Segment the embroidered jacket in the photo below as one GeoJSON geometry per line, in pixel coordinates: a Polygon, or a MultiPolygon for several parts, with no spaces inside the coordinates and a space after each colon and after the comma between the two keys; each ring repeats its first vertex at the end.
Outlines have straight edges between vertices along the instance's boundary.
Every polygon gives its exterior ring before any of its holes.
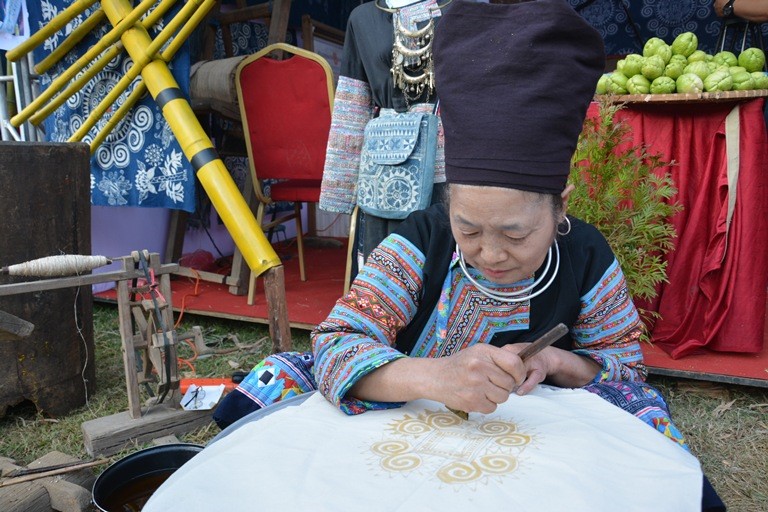
{"type": "MultiPolygon", "coordinates": [[[[562,321],[569,329],[569,334],[556,342],[555,346],[592,358],[603,367],[593,381],[643,381],[647,373],[639,343],[642,325],[618,263],[603,236],[592,226],[573,218],[571,233],[558,238],[560,268],[552,285],[541,295],[522,303],[503,303],[480,294],[466,278],[459,267],[447,214],[442,205],[435,205],[427,210],[414,213],[372,253],[354,282],[348,295],[338,301],[329,316],[311,335],[315,357],[314,373],[318,388],[327,399],[351,415],[370,409],[394,407],[401,404],[364,402],[346,397],[347,392],[359,379],[380,366],[402,357],[437,357],[446,356],[476,343],[490,343],[500,346],[510,343],[531,341],[562,321]]],[[[531,285],[533,278],[507,286],[500,286],[483,279],[482,275],[470,268],[474,278],[486,286],[506,291],[531,285]]]]}

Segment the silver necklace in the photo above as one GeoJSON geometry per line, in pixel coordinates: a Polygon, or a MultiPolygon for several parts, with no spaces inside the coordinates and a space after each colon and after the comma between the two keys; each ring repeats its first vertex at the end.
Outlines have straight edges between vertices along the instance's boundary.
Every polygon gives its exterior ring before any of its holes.
{"type": "Polygon", "coordinates": [[[503,292],[491,289],[481,284],[470,275],[462,252],[457,243],[456,250],[459,257],[460,266],[465,276],[478,290],[482,294],[492,299],[502,302],[511,303],[528,301],[544,292],[553,282],[558,273],[560,260],[559,247],[556,241],[553,242],[556,258],[554,270],[545,285],[534,292],[528,294],[544,280],[549,271],[552,260],[552,245],[548,251],[548,255],[545,267],[539,278],[534,281],[531,285],[520,290],[508,292],[503,292]]]}

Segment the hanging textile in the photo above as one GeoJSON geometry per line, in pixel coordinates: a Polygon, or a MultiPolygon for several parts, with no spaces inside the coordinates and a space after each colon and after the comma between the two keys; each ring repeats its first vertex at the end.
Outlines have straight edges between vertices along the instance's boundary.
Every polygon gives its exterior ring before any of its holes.
{"type": "Polygon", "coordinates": [[[28,38],[30,34],[26,0],[7,0],[4,2],[0,3],[0,50],[9,50],[20,44],[28,38]]]}
{"type": "MultiPolygon", "coordinates": [[[[674,199],[684,208],[671,219],[677,233],[674,251],[666,255],[668,282],[660,284],[658,296],[652,301],[638,305],[661,314],[651,327],[652,341],[676,359],[693,353],[702,348],[718,351],[757,353],[763,349],[768,275],[768,204],[765,199],[768,182],[764,164],[768,159],[768,136],[763,116],[764,99],[758,98],[743,103],[725,102],[713,103],[646,105],[634,104],[618,112],[616,119],[629,124],[630,130],[626,145],[644,145],[664,162],[675,162],[663,169],[672,176],[678,191],[674,199]],[[735,169],[729,169],[729,160],[736,156],[735,169]]],[[[597,115],[597,106],[593,103],[588,115],[597,115]]]]}
{"type": "MultiPolygon", "coordinates": [[[[93,205],[157,207],[195,211],[195,180],[193,171],[170,128],[153,98],[147,93],[117,125],[91,157],[91,201],[93,205]]],[[[134,63],[125,51],[100,71],[81,89],[43,121],[46,140],[54,142],[66,142],[88,117],[90,113],[113,88],[134,63]]],[[[43,90],[111,29],[111,23],[102,23],[52,68],[40,77],[40,85],[43,90]]],[[[42,0],[28,4],[30,24],[33,33],[73,3],[73,0],[42,0]]],[[[67,35],[101,5],[97,2],[34,50],[34,62],[40,62],[64,41],[67,35]]],[[[188,97],[189,75],[189,56],[186,44],[168,66],[184,93],[188,97]]],[[[89,144],[138,82],[137,78],[82,140],[89,144]]],[[[183,4],[179,2],[165,17],[164,23],[168,22],[183,4]]],[[[163,26],[154,26],[148,33],[154,38],[163,26]]]]}

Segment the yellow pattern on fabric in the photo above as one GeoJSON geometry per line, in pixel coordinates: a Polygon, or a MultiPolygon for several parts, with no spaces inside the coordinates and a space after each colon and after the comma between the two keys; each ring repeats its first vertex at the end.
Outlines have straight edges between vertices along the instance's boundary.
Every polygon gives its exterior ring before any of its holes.
{"type": "Polygon", "coordinates": [[[510,474],[518,468],[518,458],[524,449],[533,442],[533,435],[518,432],[518,426],[513,422],[500,419],[465,421],[448,412],[426,410],[414,417],[407,414],[401,419],[394,420],[387,425],[384,440],[372,443],[370,449],[377,458],[381,468],[390,473],[403,473],[412,471],[418,468],[433,473],[442,482],[448,484],[460,484],[479,481],[486,477],[510,474]]]}

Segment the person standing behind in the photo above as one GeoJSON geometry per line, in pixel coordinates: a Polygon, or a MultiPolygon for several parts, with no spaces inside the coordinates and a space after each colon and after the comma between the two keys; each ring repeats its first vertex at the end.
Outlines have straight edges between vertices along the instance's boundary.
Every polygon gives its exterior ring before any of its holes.
{"type": "Polygon", "coordinates": [[[768,0],[714,0],[714,8],[717,15],[724,18],[735,17],[741,18],[745,20],[757,23],[762,23],[768,21],[768,0]]]}

